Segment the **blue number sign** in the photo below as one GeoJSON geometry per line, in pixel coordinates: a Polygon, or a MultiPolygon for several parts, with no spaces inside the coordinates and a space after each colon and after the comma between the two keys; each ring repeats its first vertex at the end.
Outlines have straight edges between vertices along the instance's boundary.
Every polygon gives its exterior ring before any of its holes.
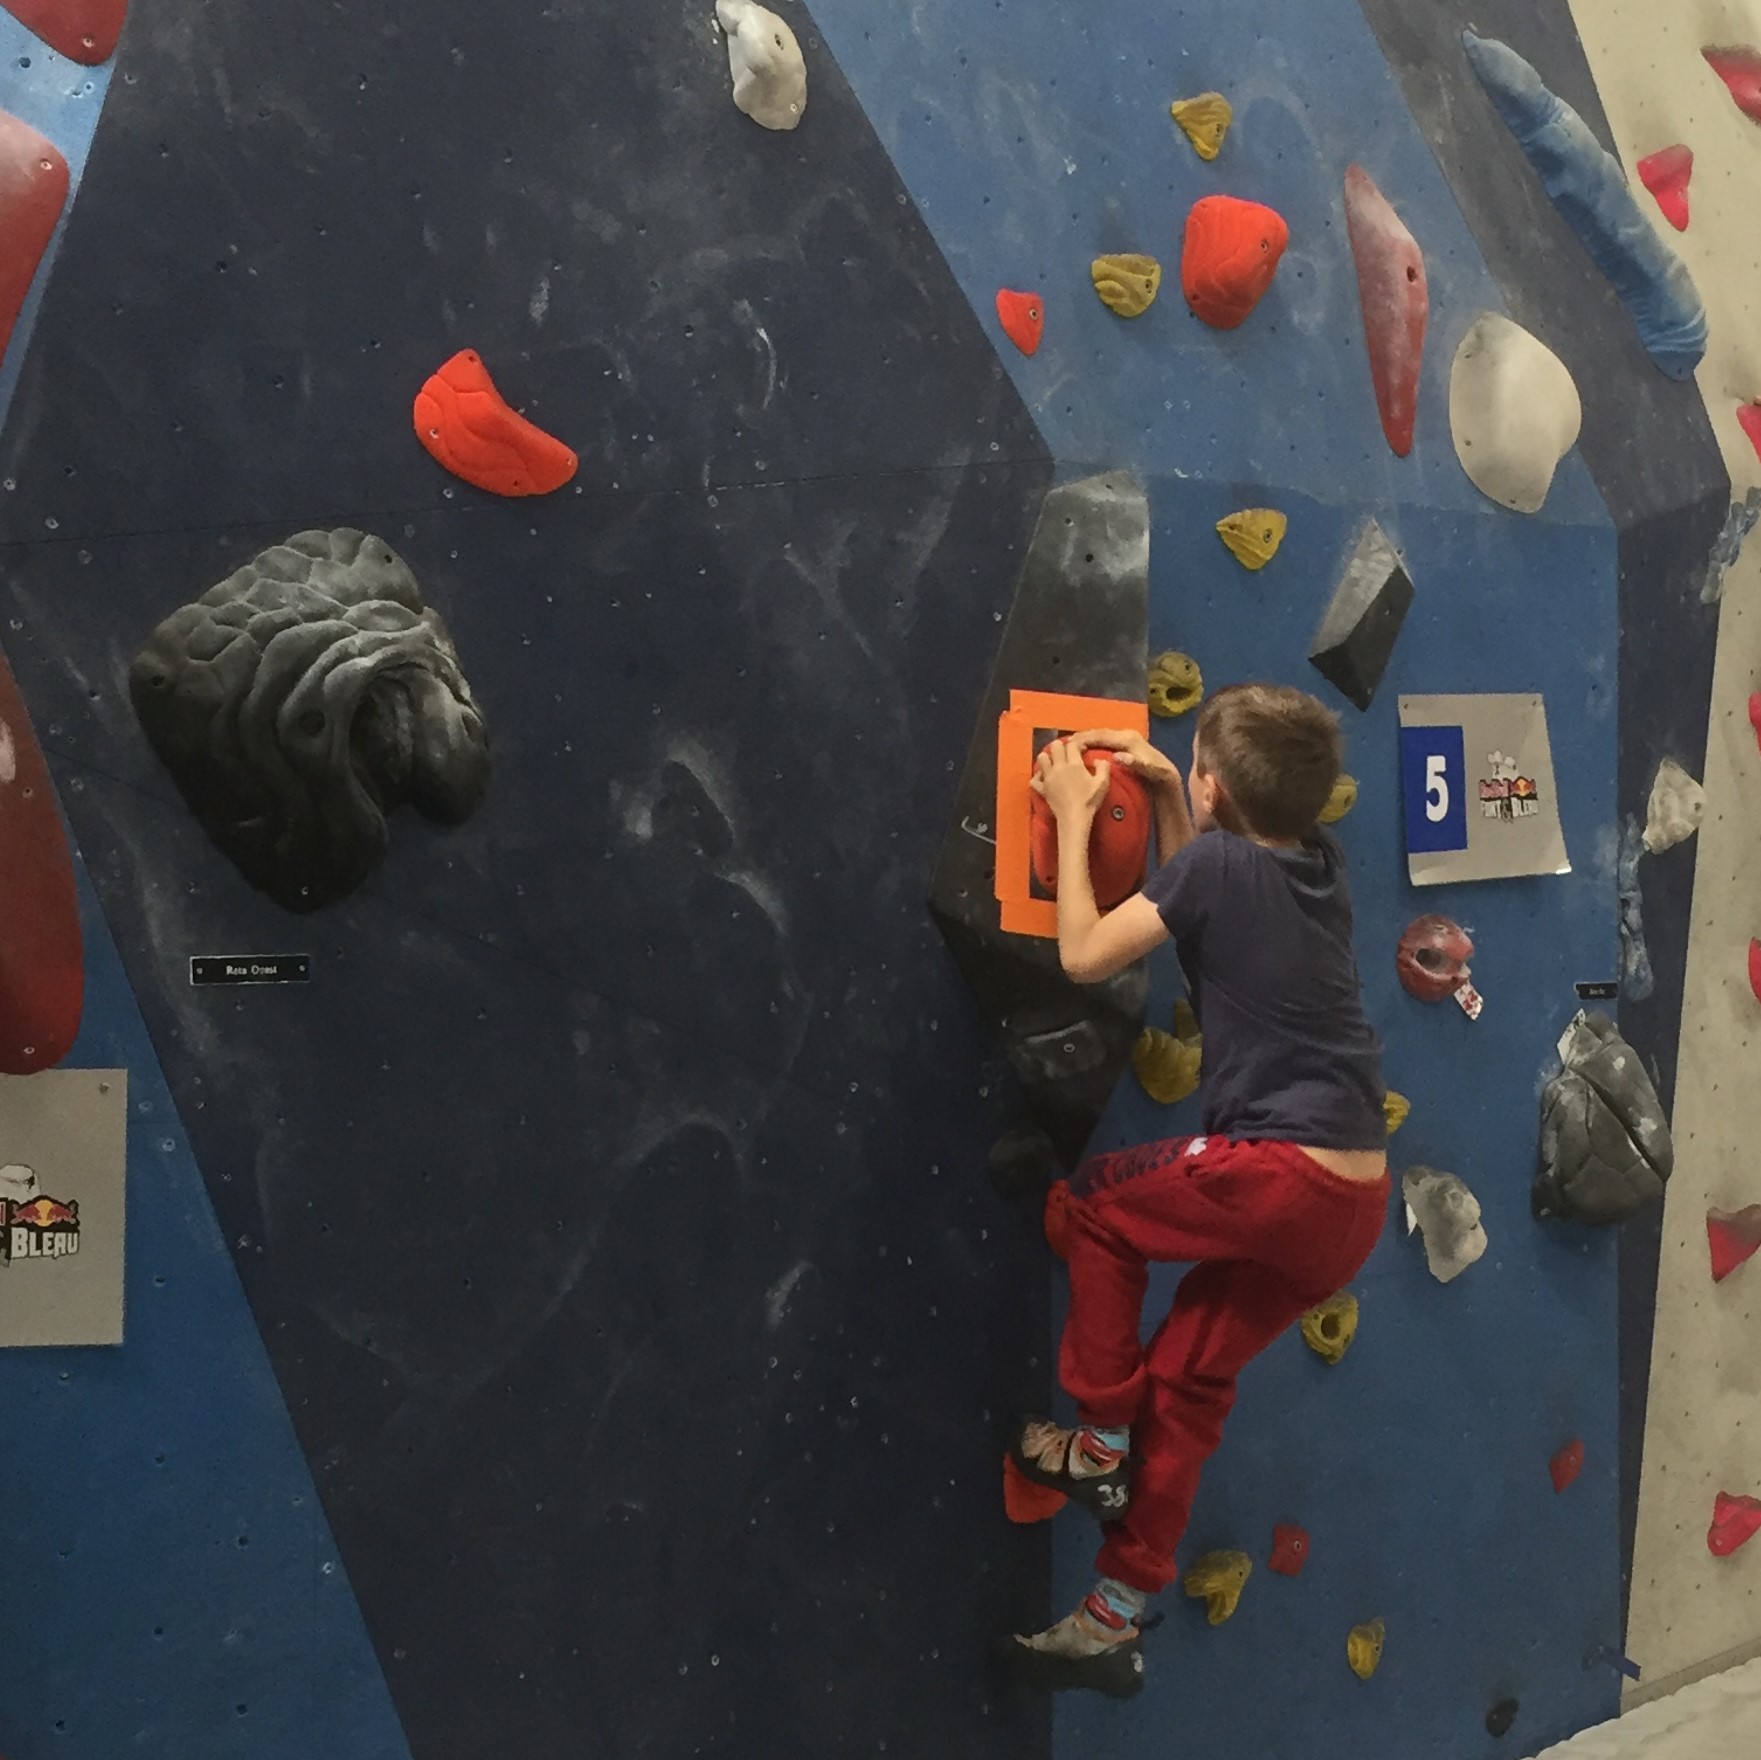
{"type": "Polygon", "coordinates": [[[1429,853],[1466,850],[1468,842],[1464,730],[1458,726],[1402,727],[1401,732],[1401,764],[1406,840],[1409,853],[1429,853]]]}

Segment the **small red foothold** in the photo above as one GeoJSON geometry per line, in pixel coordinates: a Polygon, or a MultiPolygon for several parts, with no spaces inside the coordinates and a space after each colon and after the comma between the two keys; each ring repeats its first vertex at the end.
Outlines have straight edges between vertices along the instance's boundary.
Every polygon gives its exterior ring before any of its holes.
{"type": "MultiPolygon", "coordinates": [[[[1713,1281],[1721,1282],[1761,1249],[1761,1203],[1734,1212],[1712,1209],[1707,1213],[1707,1228],[1713,1281]]],[[[1758,944],[1751,944],[1751,972],[1755,969],[1755,949],[1758,944]]]]}
{"type": "Polygon", "coordinates": [[[0,253],[0,356],[4,353],[40,261],[58,224],[69,190],[69,171],[64,157],[48,139],[20,119],[0,109],[0,237],[6,241],[0,253]]]}
{"type": "Polygon", "coordinates": [[[1708,1548],[1716,1557],[1728,1557],[1745,1545],[1761,1528],[1761,1500],[1748,1496],[1734,1496],[1721,1492],[1716,1497],[1714,1514],[1708,1536],[1708,1548]]]}
{"type": "Polygon", "coordinates": [[[996,294],[996,307],[1000,324],[1006,334],[1024,356],[1032,357],[1039,348],[1044,332],[1044,306],[1039,294],[1002,289],[996,294]]]}
{"type": "Polygon", "coordinates": [[[1553,1455],[1549,1463],[1549,1469],[1556,1494],[1562,1494],[1573,1484],[1581,1472],[1585,1459],[1585,1445],[1580,1439],[1573,1439],[1553,1455]]]}
{"type": "Polygon", "coordinates": [[[1739,108],[1754,121],[1761,122],[1761,51],[1747,46],[1709,47],[1703,50],[1704,59],[1726,84],[1739,108]]]}
{"type": "Polygon", "coordinates": [[[1687,145],[1677,144],[1641,159],[1636,168],[1640,180],[1656,200],[1662,212],[1676,230],[1685,232],[1690,222],[1689,185],[1694,165],[1694,153],[1687,145]]]}
{"type": "Polygon", "coordinates": [[[85,65],[100,65],[114,52],[126,13],[127,0],[0,0],[4,7],[59,54],[85,65]]]}
{"type": "Polygon", "coordinates": [[[509,497],[541,495],[560,487],[574,476],[578,464],[575,452],[513,410],[502,397],[479,356],[470,349],[455,354],[428,379],[414,400],[414,428],[425,449],[449,471],[479,488],[509,497]]]}
{"type": "Polygon", "coordinates": [[[1057,1180],[1048,1188],[1043,1213],[1043,1230],[1049,1247],[1060,1260],[1068,1262],[1069,1253],[1069,1215],[1070,1193],[1067,1181],[1057,1180]]]}
{"type": "Polygon", "coordinates": [[[1010,1521],[1027,1526],[1049,1519],[1060,1511],[1067,1501],[1066,1495],[1051,1487],[1041,1485],[1025,1477],[1010,1455],[1005,1454],[1003,1461],[1003,1485],[1005,1512],[1010,1521]]]}
{"type": "Polygon", "coordinates": [[[1304,1528],[1291,1524],[1277,1524],[1273,1531],[1273,1548],[1267,1567],[1274,1572],[1295,1578],[1301,1573],[1309,1554],[1310,1537],[1304,1528]]]}
{"type": "Polygon", "coordinates": [[[1737,416],[1739,424],[1754,446],[1758,455],[1761,455],[1761,400],[1739,406],[1737,416]]]}

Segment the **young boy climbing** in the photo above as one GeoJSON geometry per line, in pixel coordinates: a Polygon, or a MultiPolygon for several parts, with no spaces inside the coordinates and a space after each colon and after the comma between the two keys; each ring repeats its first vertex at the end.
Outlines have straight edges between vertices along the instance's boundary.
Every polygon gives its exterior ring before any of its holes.
{"type": "Polygon", "coordinates": [[[1063,968],[1077,982],[1100,982],[1172,937],[1203,1036],[1203,1136],[1155,1142],[1086,1160],[1071,1177],[1068,1213],[1069,1308],[1060,1350],[1060,1381],[1077,1406],[1075,1428],[1032,1419],[1013,1438],[1011,1456],[1022,1473],[1088,1507],[1105,1525],[1096,1586],[1072,1613],[1044,1631],[1007,1640],[1006,1656],[1023,1675],[1047,1688],[1089,1687],[1124,1698],[1142,1686],[1140,1621],[1149,1596],[1169,1585],[1204,1461],[1216,1450],[1241,1370],[1299,1317],[1353,1278],[1368,1256],[1383,1224],[1389,1190],[1379,1044],[1363,1013],[1343,856],[1317,820],[1341,769],[1342,742],[1336,719],[1315,699],[1291,688],[1249,684],[1217,692],[1197,716],[1189,806],[1178,770],[1139,735],[1100,730],[1053,742],[1040,756],[1032,784],[1055,814],[1059,844],[1058,937],[1063,968]],[[1087,863],[1094,815],[1108,792],[1111,763],[1122,763],[1153,792],[1160,864],[1141,891],[1102,917],[1096,907],[1087,863]],[[1147,1350],[1139,1341],[1149,1262],[1193,1262],[1147,1350]],[[1109,751],[1091,772],[1083,752],[1094,746],[1109,751]]]}

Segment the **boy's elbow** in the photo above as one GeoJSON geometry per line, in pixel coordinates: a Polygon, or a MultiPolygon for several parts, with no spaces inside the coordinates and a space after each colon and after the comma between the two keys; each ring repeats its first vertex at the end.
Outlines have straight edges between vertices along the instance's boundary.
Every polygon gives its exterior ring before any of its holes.
{"type": "Polygon", "coordinates": [[[1080,985],[1092,985],[1103,981],[1113,974],[1089,951],[1082,948],[1060,948],[1060,956],[1063,972],[1071,981],[1080,985]]]}

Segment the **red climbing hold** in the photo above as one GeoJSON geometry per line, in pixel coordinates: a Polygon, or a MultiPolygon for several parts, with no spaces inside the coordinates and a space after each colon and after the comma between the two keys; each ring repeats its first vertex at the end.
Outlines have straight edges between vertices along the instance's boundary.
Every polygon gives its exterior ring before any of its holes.
{"type": "Polygon", "coordinates": [[[1070,1191],[1067,1181],[1057,1179],[1048,1188],[1043,1211],[1042,1226],[1048,1245],[1057,1258],[1067,1262],[1069,1255],[1069,1217],[1070,1191]]]}
{"type": "Polygon", "coordinates": [[[1555,1492],[1561,1494],[1573,1484],[1581,1472],[1585,1459],[1585,1445],[1580,1439],[1573,1439],[1553,1455],[1549,1463],[1549,1469],[1555,1492]]]}
{"type": "Polygon", "coordinates": [[[1734,1212],[1712,1209],[1708,1211],[1707,1225],[1713,1282],[1721,1282],[1761,1249],[1761,1205],[1752,1205],[1734,1212]]]}
{"type": "Polygon", "coordinates": [[[1761,455],[1761,400],[1739,406],[1737,416],[1739,424],[1754,446],[1758,455],[1761,455]]]}
{"type": "Polygon", "coordinates": [[[1761,1001],[1761,941],[1751,938],[1748,955],[1748,974],[1751,988],[1757,999],[1761,1001]]]}
{"type": "Polygon", "coordinates": [[[518,414],[503,399],[477,353],[465,349],[451,358],[426,381],[414,404],[414,427],[425,448],[450,472],[491,493],[512,497],[548,494],[574,477],[578,462],[575,452],[518,414]]]}
{"type": "Polygon", "coordinates": [[[1640,180],[1657,201],[1662,212],[1676,230],[1685,231],[1690,223],[1689,185],[1694,165],[1694,155],[1691,148],[1678,144],[1663,149],[1639,161],[1636,169],[1640,180]]]}
{"type": "Polygon", "coordinates": [[[1040,295],[1003,289],[996,294],[996,307],[1000,324],[1006,334],[1023,355],[1030,357],[1036,353],[1042,340],[1044,328],[1044,308],[1040,295]]]}
{"type": "MultiPolygon", "coordinates": [[[[1094,817],[1089,846],[1091,881],[1097,907],[1105,913],[1132,895],[1144,881],[1152,814],[1148,795],[1143,783],[1104,749],[1090,747],[1083,756],[1091,771],[1109,761],[1110,787],[1094,817]]],[[[1056,820],[1042,796],[1035,792],[1030,799],[1030,845],[1033,876],[1044,893],[1055,898],[1058,884],[1058,852],[1056,820]]]]}
{"type": "Polygon", "coordinates": [[[1274,1572],[1291,1577],[1298,1577],[1307,1561],[1310,1541],[1307,1531],[1298,1525],[1278,1524],[1273,1529],[1273,1548],[1267,1567],[1274,1572]]]}
{"type": "Polygon", "coordinates": [[[1709,47],[1702,51],[1705,60],[1726,84],[1740,109],[1753,120],[1761,123],[1761,51],[1747,46],[1709,47]]]}
{"type": "Polygon", "coordinates": [[[0,356],[4,352],[43,253],[53,235],[69,190],[69,172],[65,160],[51,142],[21,120],[0,109],[0,236],[6,243],[0,254],[0,356]]]}
{"type": "Polygon", "coordinates": [[[83,1006],[83,947],[73,863],[47,768],[22,699],[4,657],[0,656],[0,1025],[0,1074],[32,1074],[58,1064],[72,1048],[83,1006]]]}
{"type": "Polygon", "coordinates": [[[1715,1557],[1728,1557],[1745,1545],[1761,1528],[1761,1500],[1748,1496],[1734,1496],[1721,1492],[1716,1497],[1714,1515],[1708,1535],[1708,1547],[1715,1557]]]}
{"type": "Polygon", "coordinates": [[[127,0],[0,0],[4,7],[59,54],[85,65],[99,65],[113,55],[127,9],[127,0]]]}
{"type": "MultiPolygon", "coordinates": [[[[1758,743],[1761,744],[1761,692],[1751,693],[1748,704],[1748,712],[1750,723],[1756,734],[1758,743]]],[[[1757,994],[1761,997],[1761,987],[1757,988],[1757,994]]]]}
{"type": "Polygon", "coordinates": [[[1215,328],[1234,329],[1243,323],[1271,285],[1289,238],[1288,225],[1276,211],[1264,205],[1225,195],[1203,197],[1193,207],[1186,222],[1182,261],[1182,288],[1189,305],[1196,315],[1215,328]]]}
{"type": "Polygon", "coordinates": [[[1419,381],[1429,314],[1427,278],[1422,250],[1368,173],[1353,163],[1345,173],[1345,211],[1356,269],[1372,380],[1385,435],[1396,456],[1407,457],[1412,449],[1419,381]]]}
{"type": "Polygon", "coordinates": [[[1066,1495],[1049,1486],[1041,1485],[1027,1478],[1020,1470],[1011,1456],[1006,1453],[1003,1460],[1003,1485],[1005,1512],[1011,1522],[1026,1525],[1048,1520],[1060,1511],[1067,1501],[1066,1495]]]}

